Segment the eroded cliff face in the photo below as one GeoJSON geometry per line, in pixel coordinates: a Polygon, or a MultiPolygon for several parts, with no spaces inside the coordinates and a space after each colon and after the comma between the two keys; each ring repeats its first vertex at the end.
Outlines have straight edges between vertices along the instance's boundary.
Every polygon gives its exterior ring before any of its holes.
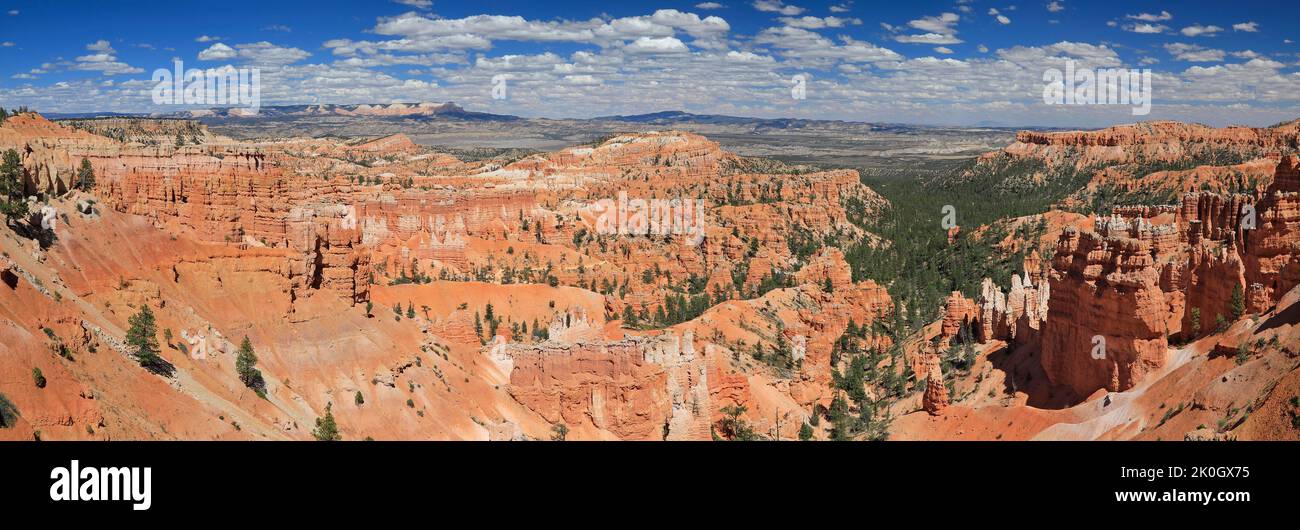
{"type": "Polygon", "coordinates": [[[198,145],[222,140],[209,130],[207,126],[193,120],[175,119],[149,119],[118,117],[63,120],[57,122],[62,126],[84,131],[126,143],[155,146],[172,145],[183,143],[198,145]]]}
{"type": "Polygon", "coordinates": [[[1149,243],[1140,239],[1069,231],[1062,235],[1054,256],[1048,316],[1042,332],[1042,362],[1047,375],[1053,383],[1067,386],[1083,397],[1099,387],[1115,391],[1131,388],[1144,375],[1161,366],[1168,346],[1165,299],[1159,285],[1160,274],[1153,261],[1149,243]],[[1094,347],[1103,348],[1094,354],[1094,347]]]}
{"type": "Polygon", "coordinates": [[[1021,131],[1017,135],[1016,142],[1007,148],[1006,152],[1024,156],[1058,156],[1068,149],[1085,164],[1102,161],[1113,162],[1128,162],[1139,158],[1155,160],[1174,160],[1187,159],[1215,149],[1265,153],[1296,149],[1300,144],[1300,134],[1294,124],[1276,128],[1261,128],[1239,127],[1213,128],[1201,125],[1167,121],[1153,121],[1113,127],[1096,131],[1054,132],[1021,131]]]}
{"type": "MultiPolygon", "coordinates": [[[[1013,310],[1010,298],[988,280],[974,300],[954,292],[932,332],[904,345],[915,351],[917,374],[929,374],[934,345],[957,340],[962,328],[975,329],[976,348],[987,352],[968,373],[951,375],[941,384],[928,377],[923,395],[896,405],[892,435],[899,439],[1225,439],[1234,437],[1294,439],[1295,433],[1279,426],[1274,413],[1260,415],[1293,391],[1298,326],[1294,314],[1300,291],[1293,277],[1300,248],[1294,212],[1298,186],[1296,155],[1270,155],[1227,166],[1201,166],[1179,171],[1203,180],[1177,193],[1172,204],[1115,206],[1110,215],[1088,217],[1052,212],[1067,228],[1049,230],[1059,236],[1043,279],[1033,279],[1036,296],[1024,297],[1030,274],[1018,280],[1023,310],[1013,310]],[[1040,329],[1009,325],[1009,314],[1041,314],[1040,329]],[[1244,186],[1241,170],[1257,171],[1265,166],[1268,175],[1244,186]],[[1169,403],[1186,403],[1175,412],[1169,412],[1169,403]],[[1243,408],[1257,411],[1245,418],[1243,408]]],[[[1098,140],[1096,132],[1030,138],[1045,155],[1051,146],[1077,150],[1067,157],[1063,150],[1054,153],[1073,160],[1083,149],[1119,160],[1144,150],[1186,156],[1186,141],[1229,150],[1275,144],[1248,138],[1170,137],[1163,141],[1098,140]]],[[[1026,273],[1039,270],[1026,260],[1026,273]]],[[[1295,134],[1293,125],[1279,134],[1295,134]]],[[[1294,147],[1284,139],[1283,152],[1294,147]]]]}
{"type": "Polygon", "coordinates": [[[28,194],[37,194],[47,192],[64,193],[75,185],[75,168],[79,166],[81,158],[97,151],[116,151],[120,148],[113,140],[84,131],[68,129],[49,121],[37,114],[15,114],[6,119],[0,130],[0,146],[17,151],[21,158],[24,172],[22,179],[28,194]]]}
{"type": "Polygon", "coordinates": [[[704,360],[696,354],[693,335],[687,333],[684,337],[672,334],[651,338],[632,338],[606,343],[584,343],[575,345],[509,346],[497,354],[507,357],[512,365],[510,373],[510,393],[520,402],[549,421],[585,432],[607,433],[618,439],[639,440],[690,439],[706,432],[711,406],[704,360]]]}
{"type": "Polygon", "coordinates": [[[1271,185],[1259,195],[1188,192],[1175,208],[1147,207],[1117,209],[1116,216],[1097,222],[1099,233],[1068,230],[1062,234],[1052,265],[1050,309],[1043,335],[1043,366],[1049,377],[1084,396],[1099,388],[1115,391],[1130,389],[1146,374],[1164,365],[1169,336],[1189,340],[1229,327],[1243,312],[1260,313],[1270,310],[1296,283],[1295,261],[1300,254],[1300,231],[1295,221],[1296,181],[1296,156],[1277,159],[1271,185]],[[1094,359],[1092,337],[1105,338],[1105,358],[1094,359]]]}
{"type": "MultiPolygon", "coordinates": [[[[1085,206],[1096,193],[1140,193],[1150,197],[1169,196],[1173,205],[1114,206],[1112,215],[1074,223],[1059,237],[1049,275],[1050,298],[1041,340],[1042,364],[1048,378],[1083,397],[1098,389],[1126,390],[1163,365],[1169,337],[1189,341],[1233,322],[1233,292],[1243,293],[1250,312],[1264,312],[1295,282],[1287,280],[1295,250],[1288,221],[1287,193],[1278,191],[1293,183],[1294,155],[1276,155],[1296,151],[1298,134],[1295,123],[1265,129],[1237,127],[1219,129],[1171,122],[1149,122],[1084,132],[1021,132],[1012,146],[982,158],[982,164],[1008,160],[1029,160],[1043,163],[1029,179],[1086,177],[1083,189],[1061,201],[1062,208],[1085,206]],[[1091,339],[1107,347],[1104,356],[1091,339]],[[1271,220],[1266,231],[1259,231],[1264,219],[1271,220]]],[[[985,319],[983,340],[1010,335],[995,319],[985,319]]],[[[948,305],[955,316],[967,312],[956,300],[948,305]]]]}
{"type": "Polygon", "coordinates": [[[301,175],[287,174],[281,167],[268,163],[264,155],[253,153],[222,155],[176,153],[169,156],[118,156],[106,161],[91,161],[97,171],[99,190],[105,204],[117,210],[153,219],[159,226],[209,242],[288,249],[286,272],[296,294],[323,288],[355,303],[366,301],[368,251],[360,247],[362,231],[356,226],[356,212],[343,205],[352,199],[347,191],[301,175]]]}
{"type": "Polygon", "coordinates": [[[1273,182],[1258,203],[1256,228],[1246,234],[1246,252],[1244,257],[1251,312],[1259,312],[1276,303],[1284,295],[1300,283],[1300,158],[1293,155],[1279,160],[1273,182]]]}
{"type": "Polygon", "coordinates": [[[1267,157],[1282,153],[1295,153],[1300,139],[1300,130],[1294,122],[1269,128],[1227,127],[1219,128],[1165,121],[1153,121],[1089,131],[1051,132],[1021,131],[1016,141],[1002,150],[988,153],[980,157],[974,170],[1008,171],[998,186],[1029,187],[1065,181],[1074,189],[1057,207],[1071,210],[1086,209],[1113,198],[1128,197],[1163,200],[1176,204],[1182,194],[1193,192],[1210,192],[1224,195],[1241,194],[1257,196],[1270,186],[1275,164],[1267,157]]]}
{"type": "Polygon", "coordinates": [[[1013,276],[1010,288],[1007,292],[1002,291],[991,278],[984,278],[978,300],[968,299],[959,292],[952,292],[945,303],[938,336],[939,346],[946,347],[963,332],[968,333],[966,339],[986,343],[993,341],[1003,341],[1013,345],[1026,344],[1037,344],[1043,324],[1047,319],[1051,285],[1045,282],[1036,287],[1028,273],[1021,276],[1013,276]]]}

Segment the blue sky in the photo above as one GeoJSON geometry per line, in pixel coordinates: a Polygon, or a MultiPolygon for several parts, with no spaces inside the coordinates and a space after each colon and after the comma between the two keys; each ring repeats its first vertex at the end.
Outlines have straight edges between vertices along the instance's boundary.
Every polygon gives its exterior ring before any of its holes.
{"type": "Polygon", "coordinates": [[[1011,125],[1098,126],[1149,119],[1177,119],[1215,124],[1264,125],[1300,117],[1300,32],[1293,28],[1300,15],[1297,2],[1114,2],[1070,0],[998,1],[869,1],[803,2],[798,0],[469,2],[406,0],[340,1],[107,2],[0,0],[0,107],[28,106],[45,112],[170,112],[178,109],[150,101],[151,73],[181,59],[187,68],[256,67],[262,74],[262,104],[433,102],[454,101],[471,110],[532,116],[579,117],[674,110],[741,115],[946,124],[1001,123],[1011,125]],[[1151,115],[1134,116],[1129,105],[1062,106],[1043,103],[1043,72],[1070,59],[1085,68],[1151,69],[1154,78],[1151,115]],[[790,89],[794,75],[806,77],[806,99],[792,99],[790,89]],[[493,79],[507,79],[508,98],[492,99],[493,79]]]}

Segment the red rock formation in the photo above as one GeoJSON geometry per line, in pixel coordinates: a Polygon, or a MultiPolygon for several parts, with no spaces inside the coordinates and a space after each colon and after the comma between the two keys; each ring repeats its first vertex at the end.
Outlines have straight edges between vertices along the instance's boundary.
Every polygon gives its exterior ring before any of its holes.
{"type": "Polygon", "coordinates": [[[940,337],[942,346],[946,347],[952,339],[956,338],[963,328],[972,333],[976,333],[979,323],[980,309],[974,301],[966,298],[958,291],[953,291],[945,302],[944,316],[941,321],[940,337]]]}
{"type": "Polygon", "coordinates": [[[1160,271],[1153,261],[1150,244],[1143,240],[1124,237],[1105,237],[1095,233],[1067,230],[1062,234],[1056,250],[1050,282],[1049,311],[1042,330],[1042,364],[1048,378],[1055,384],[1066,386],[1080,396],[1085,396],[1100,388],[1118,392],[1130,388],[1146,374],[1162,365],[1168,344],[1167,308],[1164,294],[1159,285],[1160,271]],[[1099,338],[1104,341],[1104,353],[1093,354],[1099,338]]]}
{"type": "Polygon", "coordinates": [[[82,158],[96,152],[117,153],[114,141],[84,131],[69,129],[49,121],[37,114],[29,113],[8,117],[0,128],[0,146],[4,149],[14,149],[20,154],[24,171],[23,180],[28,194],[35,194],[45,192],[63,193],[72,188],[74,184],[75,168],[79,167],[82,158]]]}
{"type": "Polygon", "coordinates": [[[1190,338],[1214,331],[1219,320],[1231,323],[1234,317],[1231,306],[1233,289],[1239,289],[1245,294],[1245,266],[1234,245],[1228,245],[1222,248],[1210,249],[1203,246],[1194,248],[1187,261],[1187,270],[1184,286],[1186,310],[1182,318],[1182,328],[1189,332],[1183,336],[1190,338]],[[1199,312],[1201,329],[1191,329],[1194,309],[1199,312]]]}
{"type": "Polygon", "coordinates": [[[1040,289],[1034,286],[1028,273],[1023,276],[1013,276],[1010,292],[1004,293],[990,278],[985,278],[981,285],[981,292],[978,302],[967,299],[958,292],[952,292],[945,304],[945,313],[941,322],[940,333],[941,345],[945,346],[956,336],[963,325],[973,334],[971,338],[983,344],[996,339],[1019,344],[1037,342],[1039,330],[1047,317],[1047,306],[1050,290],[1045,283],[1040,289]]]}
{"type": "Polygon", "coordinates": [[[1277,162],[1273,181],[1260,199],[1247,194],[1187,193],[1176,208],[1148,207],[1117,208],[1114,216],[1096,221],[1096,234],[1067,230],[1061,237],[1051,275],[1050,309],[1042,337],[1043,365],[1050,379],[1084,396],[1101,387],[1113,391],[1131,388],[1145,374],[1162,365],[1168,336],[1181,330],[1185,339],[1213,332],[1223,322],[1232,323],[1234,291],[1240,291],[1248,312],[1266,312],[1283,294],[1300,283],[1300,183],[1297,179],[1297,157],[1291,156],[1277,162]],[[1105,338],[1106,359],[1093,359],[1092,335],[1105,338]],[[1254,229],[1245,221],[1254,210],[1254,229]]]}
{"type": "Polygon", "coordinates": [[[601,344],[588,343],[571,346],[533,346],[511,345],[502,348],[501,356],[508,359],[510,370],[510,393],[524,405],[542,415],[547,421],[574,426],[587,424],[623,439],[641,440],[698,437],[704,433],[700,426],[708,423],[709,411],[718,408],[711,404],[703,359],[695,353],[693,335],[689,331],[682,337],[670,334],[653,339],[636,338],[601,344]]]}
{"type": "MultiPolygon", "coordinates": [[[[194,378],[182,378],[180,395],[219,394],[222,409],[240,400],[230,384],[230,349],[221,334],[251,334],[271,385],[269,401],[246,425],[248,436],[301,438],[312,413],[332,401],[346,437],[365,432],[462,438],[536,437],[554,423],[569,424],[576,436],[637,439],[708,439],[708,425],[723,403],[747,403],[756,411],[793,418],[776,430],[788,438],[799,417],[831,399],[831,351],[850,321],[865,329],[894,310],[886,288],[869,281],[856,282],[842,252],[830,246],[800,260],[790,246],[839,237],[846,243],[874,241],[849,216],[870,215],[885,204],[850,171],[805,172],[769,162],[741,159],[699,136],[682,133],[623,135],[594,146],[503,162],[464,163],[422,150],[400,135],[362,143],[310,138],[237,143],[197,128],[200,142],[177,147],[166,136],[187,131],[187,122],[143,123],[122,142],[115,133],[138,125],[130,119],[69,128],[31,116],[0,125],[0,145],[24,149],[33,188],[59,190],[85,157],[95,169],[101,218],[77,223],[79,231],[61,235],[56,251],[71,289],[46,275],[46,291],[35,281],[18,282],[25,297],[82,296],[76,308],[94,307],[99,312],[53,326],[94,336],[102,351],[113,351],[128,307],[155,306],[161,328],[218,341],[209,360],[189,359],[175,347],[163,355],[194,378]],[[674,238],[592,234],[582,207],[622,191],[639,198],[699,198],[707,207],[704,240],[694,247],[674,238]],[[672,329],[684,338],[606,325],[605,315],[629,306],[653,312],[693,276],[732,300],[672,329]],[[493,302],[504,320],[497,333],[505,338],[521,323],[533,333],[506,356],[482,350],[473,315],[481,310],[470,279],[521,286],[493,302]],[[769,349],[786,344],[793,367],[736,363],[740,340],[769,349]],[[360,390],[375,410],[388,400],[411,419],[341,409],[336,391],[348,398],[360,390]],[[736,279],[749,298],[763,278],[778,272],[794,284],[749,300],[737,300],[736,279]],[[115,255],[94,230],[119,232],[157,250],[143,253],[129,244],[115,255]],[[546,321],[570,311],[574,291],[585,294],[580,318],[546,321]],[[367,315],[346,305],[368,301],[373,280],[379,309],[367,315]],[[448,276],[445,282],[396,282],[418,274],[448,276]],[[466,284],[464,290],[443,290],[438,284],[466,284]],[[409,357],[421,351],[424,367],[409,357]]],[[[210,411],[186,401],[184,411],[208,419],[210,411]]],[[[872,334],[869,346],[887,347],[889,338],[872,334]]]]}
{"type": "Polygon", "coordinates": [[[941,366],[937,355],[930,355],[927,361],[926,380],[926,385],[923,396],[923,409],[932,416],[937,416],[942,414],[949,404],[949,398],[948,391],[944,382],[941,366]]]}
{"type": "Polygon", "coordinates": [[[796,281],[801,284],[805,283],[820,286],[826,285],[826,280],[830,279],[831,292],[852,287],[853,283],[851,269],[845,260],[842,250],[830,247],[826,247],[795,274],[796,281]]]}
{"type": "Polygon", "coordinates": [[[546,351],[530,356],[517,356],[510,378],[510,392],[521,403],[550,422],[571,425],[590,424],[625,439],[653,440],[662,438],[663,427],[669,416],[669,401],[666,391],[666,374],[662,367],[644,363],[638,351],[603,351],[580,348],[572,352],[546,351]]]}
{"type": "Polygon", "coordinates": [[[1254,146],[1271,150],[1295,148],[1300,137],[1294,128],[1253,128],[1236,126],[1218,129],[1200,125],[1169,121],[1153,121],[1129,125],[1123,125],[1095,131],[1045,132],[1022,131],[1017,134],[1017,144],[1040,146],[1107,147],[1157,146],[1169,150],[1178,150],[1184,146],[1202,144],[1214,146],[1254,146]]]}
{"type": "Polygon", "coordinates": [[[1300,283],[1300,157],[1292,155],[1283,159],[1278,163],[1273,183],[1258,204],[1256,228],[1245,233],[1246,251],[1244,256],[1246,271],[1246,280],[1250,286],[1250,311],[1260,313],[1277,302],[1284,295],[1300,283]]]}

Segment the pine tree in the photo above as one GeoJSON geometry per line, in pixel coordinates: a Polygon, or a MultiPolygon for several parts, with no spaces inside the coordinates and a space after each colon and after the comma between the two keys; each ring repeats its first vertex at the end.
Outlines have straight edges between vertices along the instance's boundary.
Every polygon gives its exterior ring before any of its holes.
{"type": "Polygon", "coordinates": [[[128,319],[129,327],[126,337],[126,343],[135,350],[135,355],[140,365],[151,371],[157,372],[165,368],[165,363],[159,355],[159,347],[156,337],[157,331],[155,317],[148,305],[143,305],[138,313],[128,319]]]}
{"type": "Polygon", "coordinates": [[[15,149],[8,149],[3,156],[3,160],[0,164],[0,212],[9,220],[18,220],[28,217],[28,207],[25,198],[25,191],[22,179],[22,166],[20,154],[15,149]]]}
{"type": "Polygon", "coordinates": [[[327,405],[326,414],[324,417],[317,418],[316,422],[316,426],[312,433],[314,437],[317,441],[339,441],[342,439],[337,427],[335,420],[332,414],[332,403],[327,405]]]}
{"type": "Polygon", "coordinates": [[[416,316],[413,304],[410,302],[408,302],[408,306],[406,312],[406,317],[409,319],[414,319],[416,316]]]}
{"type": "Polygon", "coordinates": [[[829,412],[829,418],[832,423],[832,434],[831,439],[837,441],[843,441],[851,439],[852,419],[849,410],[847,401],[841,395],[837,394],[833,399],[829,412]]]}
{"type": "Polygon", "coordinates": [[[774,346],[774,352],[778,360],[783,360],[787,368],[793,368],[793,356],[790,350],[788,342],[784,335],[784,333],[779,331],[776,336],[776,342],[774,346]]]}
{"type": "Polygon", "coordinates": [[[257,390],[260,396],[262,393],[262,387],[264,383],[261,372],[255,367],[258,359],[254,351],[249,338],[245,336],[240,346],[236,360],[236,371],[241,381],[245,386],[257,390]]]}
{"type": "Polygon", "coordinates": [[[83,157],[78,174],[77,187],[83,191],[89,191],[94,187],[96,182],[93,168],[88,160],[83,157]]]}
{"type": "Polygon", "coordinates": [[[357,391],[354,397],[354,401],[357,406],[363,405],[365,401],[363,396],[361,392],[357,391]]]}
{"type": "Polygon", "coordinates": [[[806,441],[811,440],[814,436],[814,431],[812,427],[809,423],[805,422],[800,428],[798,436],[801,441],[806,441]]]}
{"type": "Polygon", "coordinates": [[[1241,319],[1245,312],[1244,297],[1244,293],[1240,283],[1235,283],[1231,295],[1231,308],[1232,320],[1235,321],[1241,319]]]}

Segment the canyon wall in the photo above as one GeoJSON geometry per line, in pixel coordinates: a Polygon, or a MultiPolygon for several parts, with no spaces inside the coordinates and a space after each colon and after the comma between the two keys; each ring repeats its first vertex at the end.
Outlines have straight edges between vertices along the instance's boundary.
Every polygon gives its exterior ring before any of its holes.
{"type": "Polygon", "coordinates": [[[1085,396],[1100,388],[1118,392],[1133,387],[1144,375],[1163,366],[1171,337],[1190,340],[1232,323],[1240,311],[1259,313],[1271,309],[1287,291],[1299,284],[1300,254],[1300,192],[1296,171],[1297,156],[1277,157],[1274,180],[1261,197],[1196,191],[1184,195],[1178,207],[1117,209],[1116,216],[1098,221],[1096,233],[1067,229],[1060,237],[1052,265],[1050,308],[1042,336],[1043,367],[1051,380],[1085,396]],[[1104,352],[1097,356],[1096,337],[1104,339],[1104,352]]]}

